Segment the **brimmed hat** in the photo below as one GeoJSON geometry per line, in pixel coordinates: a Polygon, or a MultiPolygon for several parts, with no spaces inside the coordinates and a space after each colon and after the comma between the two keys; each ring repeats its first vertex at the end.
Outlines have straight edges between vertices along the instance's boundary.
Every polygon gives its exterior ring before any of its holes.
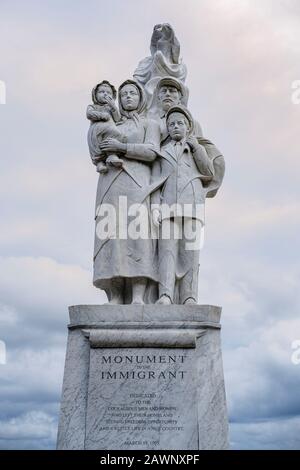
{"type": "Polygon", "coordinates": [[[174,87],[183,94],[183,87],[181,83],[179,81],[172,77],[163,77],[158,83],[158,88],[160,88],[163,86],[172,86],[174,87]]]}

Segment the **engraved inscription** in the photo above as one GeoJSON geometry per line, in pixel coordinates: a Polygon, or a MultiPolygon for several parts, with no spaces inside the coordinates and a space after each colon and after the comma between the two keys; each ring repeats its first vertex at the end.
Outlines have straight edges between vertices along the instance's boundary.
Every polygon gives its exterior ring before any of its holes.
{"type": "Polygon", "coordinates": [[[92,449],[103,448],[104,442],[106,448],[131,449],[143,448],[148,449],[172,448],[172,442],[182,441],[186,448],[196,448],[197,432],[196,378],[192,351],[181,349],[177,351],[149,348],[142,350],[135,348],[128,348],[123,350],[111,348],[110,350],[97,348],[90,350],[90,364],[86,440],[86,449],[92,449]],[[187,407],[187,399],[191,405],[187,407]]]}

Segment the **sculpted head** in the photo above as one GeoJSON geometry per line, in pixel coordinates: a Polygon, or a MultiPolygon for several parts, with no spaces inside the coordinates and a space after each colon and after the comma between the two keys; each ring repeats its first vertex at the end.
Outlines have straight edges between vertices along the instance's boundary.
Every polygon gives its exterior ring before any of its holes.
{"type": "Polygon", "coordinates": [[[172,62],[176,64],[178,63],[180,51],[180,45],[178,40],[175,35],[175,33],[171,25],[167,23],[159,24],[155,25],[152,34],[150,48],[152,56],[159,50],[166,52],[166,45],[167,43],[168,55],[170,57],[172,62]]]}
{"type": "Polygon", "coordinates": [[[174,31],[171,25],[167,23],[162,23],[164,24],[156,24],[153,29],[152,40],[156,40],[157,41],[162,38],[167,39],[171,38],[174,34],[174,31]]]}
{"type": "Polygon", "coordinates": [[[132,111],[137,109],[141,98],[139,88],[133,84],[128,83],[123,86],[120,90],[120,98],[122,106],[126,111],[132,111]]]}
{"type": "Polygon", "coordinates": [[[105,80],[95,86],[92,92],[92,96],[94,104],[106,104],[107,102],[107,97],[109,97],[115,99],[116,97],[116,90],[114,86],[109,82],[105,80]]]}
{"type": "Polygon", "coordinates": [[[181,97],[181,93],[176,87],[168,85],[164,85],[160,87],[158,94],[158,99],[161,105],[162,110],[166,112],[167,111],[169,110],[171,106],[175,105],[180,103],[181,97]]]}
{"type": "Polygon", "coordinates": [[[159,106],[165,113],[173,106],[178,105],[182,102],[183,94],[183,85],[177,80],[172,77],[165,77],[158,82],[157,89],[157,101],[159,106]]]}
{"type": "Polygon", "coordinates": [[[182,107],[178,106],[174,106],[174,107],[170,109],[167,115],[167,126],[168,132],[172,140],[176,141],[180,141],[186,138],[192,131],[193,127],[193,123],[192,118],[190,114],[187,110],[182,107]]]}
{"type": "Polygon", "coordinates": [[[119,109],[122,116],[127,118],[133,115],[138,116],[144,116],[146,111],[147,106],[147,102],[145,93],[142,86],[139,83],[132,79],[126,79],[120,86],[118,90],[119,109]]]}

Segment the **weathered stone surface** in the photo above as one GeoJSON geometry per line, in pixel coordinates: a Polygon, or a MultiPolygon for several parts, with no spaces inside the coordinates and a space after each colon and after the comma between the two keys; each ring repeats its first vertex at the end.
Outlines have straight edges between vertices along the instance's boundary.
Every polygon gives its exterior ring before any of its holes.
{"type": "Polygon", "coordinates": [[[193,305],[189,306],[131,305],[117,306],[108,305],[104,306],[70,306],[70,325],[57,449],[223,449],[228,447],[228,430],[220,339],[220,307],[193,305]]]}
{"type": "Polygon", "coordinates": [[[91,350],[88,398],[86,436],[85,449],[176,449],[180,448],[191,449],[197,449],[197,421],[196,400],[197,380],[193,370],[193,357],[191,350],[177,352],[169,349],[160,350],[151,348],[143,349],[130,348],[121,350],[116,349],[112,350],[95,349],[91,350]],[[103,364],[103,361],[111,360],[110,364],[103,364]]]}

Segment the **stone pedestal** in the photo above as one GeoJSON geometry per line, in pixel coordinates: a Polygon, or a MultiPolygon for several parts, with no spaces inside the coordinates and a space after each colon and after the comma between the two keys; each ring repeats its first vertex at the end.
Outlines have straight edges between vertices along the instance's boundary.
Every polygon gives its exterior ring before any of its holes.
{"type": "Polygon", "coordinates": [[[228,448],[228,425],[222,363],[220,336],[220,322],[221,308],[212,306],[152,305],[104,305],[100,306],[70,306],[70,320],[57,445],[58,449],[180,450],[223,449],[228,448]]]}

